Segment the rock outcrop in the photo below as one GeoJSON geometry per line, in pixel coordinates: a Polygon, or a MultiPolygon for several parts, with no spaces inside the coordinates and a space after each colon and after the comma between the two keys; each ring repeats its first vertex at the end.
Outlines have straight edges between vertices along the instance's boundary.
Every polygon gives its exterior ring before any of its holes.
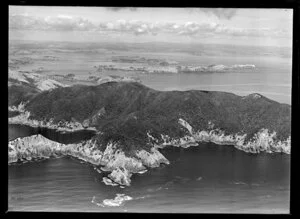
{"type": "Polygon", "coordinates": [[[34,135],[29,137],[19,138],[8,142],[8,163],[10,164],[20,161],[54,157],[61,156],[71,156],[92,164],[98,166],[102,166],[107,171],[112,172],[107,176],[111,179],[109,181],[108,178],[103,179],[106,184],[112,184],[117,183],[120,185],[124,185],[129,186],[131,182],[130,177],[136,173],[140,173],[146,169],[146,167],[153,168],[158,166],[163,163],[167,164],[170,162],[157,150],[152,148],[152,154],[148,152],[148,157],[139,156],[141,154],[147,154],[144,150],[137,152],[138,155],[130,157],[126,156],[122,150],[118,149],[118,145],[113,143],[108,144],[104,151],[99,150],[96,141],[91,140],[77,144],[62,144],[48,139],[40,135],[34,135]]]}
{"type": "Polygon", "coordinates": [[[59,131],[67,132],[71,132],[83,130],[92,130],[96,131],[95,127],[86,126],[76,121],[68,121],[55,123],[52,118],[48,121],[44,121],[33,119],[30,118],[30,112],[26,111],[21,111],[21,114],[18,115],[14,117],[10,117],[8,120],[9,124],[16,124],[27,125],[33,127],[40,127],[58,130],[59,131]]]}
{"type": "MultiPolygon", "coordinates": [[[[182,119],[179,119],[179,123],[189,131],[189,135],[185,136],[181,138],[173,139],[167,136],[162,136],[164,142],[159,147],[170,145],[181,147],[198,146],[197,142],[210,142],[221,145],[232,145],[236,148],[244,151],[248,153],[256,153],[265,152],[269,153],[278,152],[283,153],[290,154],[291,150],[291,142],[290,137],[283,141],[276,139],[276,132],[270,133],[268,129],[262,129],[258,132],[249,140],[245,141],[247,134],[235,134],[227,135],[219,129],[205,130],[195,132],[189,123],[182,119]]],[[[213,125],[210,121],[209,126],[213,125]]]]}
{"type": "Polygon", "coordinates": [[[107,199],[103,200],[103,206],[115,207],[122,206],[126,200],[127,201],[132,200],[133,198],[124,194],[116,194],[116,197],[113,199],[107,199]]]}
{"type": "Polygon", "coordinates": [[[140,150],[136,152],[137,157],[142,160],[143,165],[154,168],[155,167],[159,167],[161,163],[169,164],[169,162],[155,147],[151,148],[151,152],[148,152],[144,150],[140,150]]]}
{"type": "Polygon", "coordinates": [[[39,90],[40,91],[44,91],[54,89],[60,87],[66,87],[69,85],[63,84],[55,80],[51,79],[44,75],[38,73],[28,72],[25,73],[23,72],[13,70],[9,70],[9,81],[14,84],[25,84],[35,88],[39,90]]]}
{"type": "MultiPolygon", "coordinates": [[[[79,130],[92,127],[99,132],[95,138],[102,145],[114,145],[105,148],[108,150],[117,151],[119,159],[126,165],[125,169],[134,168],[130,172],[138,172],[144,170],[136,159],[143,159],[142,166],[158,166],[157,162],[167,162],[160,159],[155,152],[156,148],[168,145],[184,147],[197,146],[199,141],[212,142],[218,144],[233,145],[238,149],[251,153],[268,152],[291,153],[290,141],[291,131],[291,106],[276,102],[256,93],[242,97],[231,93],[223,92],[194,90],[188,91],[157,91],[136,82],[108,82],[97,86],[81,85],[56,89],[38,94],[23,107],[20,115],[9,118],[9,123],[13,123],[52,128],[60,130],[79,130]],[[134,154],[134,159],[127,160],[128,154],[134,154]],[[154,161],[149,158],[156,157],[154,161]]],[[[106,167],[110,171],[120,164],[113,156],[102,159],[108,163],[106,167]]]]}
{"type": "Polygon", "coordinates": [[[108,175],[110,179],[111,179],[115,182],[121,185],[131,186],[130,185],[131,182],[130,177],[133,175],[125,168],[121,167],[117,167],[108,175]]]}

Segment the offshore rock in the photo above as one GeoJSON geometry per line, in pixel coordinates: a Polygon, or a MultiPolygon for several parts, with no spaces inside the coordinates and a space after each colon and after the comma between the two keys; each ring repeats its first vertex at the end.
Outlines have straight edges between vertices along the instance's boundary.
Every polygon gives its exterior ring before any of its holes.
{"type": "Polygon", "coordinates": [[[115,198],[113,199],[107,199],[103,200],[103,204],[104,206],[115,207],[122,206],[126,200],[127,201],[132,200],[133,198],[124,194],[117,194],[115,198]]]}
{"type": "Polygon", "coordinates": [[[123,167],[118,167],[112,171],[111,174],[110,174],[107,176],[115,182],[121,185],[130,186],[131,181],[130,177],[133,175],[125,168],[123,167]]]}
{"type": "Polygon", "coordinates": [[[118,184],[113,182],[112,180],[106,177],[103,177],[102,182],[103,182],[107,185],[116,186],[118,186],[118,184]]]}
{"type": "Polygon", "coordinates": [[[19,161],[30,160],[40,158],[46,158],[64,156],[71,156],[92,164],[98,166],[102,166],[100,170],[112,172],[107,176],[111,179],[109,181],[108,178],[104,179],[104,183],[112,185],[117,184],[129,186],[131,182],[130,178],[133,174],[146,172],[146,168],[143,164],[153,168],[158,166],[162,163],[168,164],[169,162],[161,153],[154,148],[151,153],[139,152],[145,156],[133,157],[127,157],[124,152],[119,149],[117,144],[109,143],[104,152],[100,151],[97,144],[93,139],[76,144],[62,144],[48,139],[38,134],[9,141],[8,146],[8,163],[11,164],[19,161]]]}

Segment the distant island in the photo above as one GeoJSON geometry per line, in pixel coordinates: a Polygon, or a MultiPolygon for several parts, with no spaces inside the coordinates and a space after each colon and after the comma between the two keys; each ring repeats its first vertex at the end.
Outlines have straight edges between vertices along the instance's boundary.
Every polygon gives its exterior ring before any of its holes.
{"type": "Polygon", "coordinates": [[[110,71],[126,71],[130,72],[153,73],[174,73],[178,74],[183,73],[210,73],[217,72],[219,73],[232,71],[251,70],[255,70],[256,66],[253,64],[237,64],[228,66],[220,64],[214,64],[206,66],[200,65],[195,65],[191,66],[187,65],[180,65],[178,62],[159,59],[147,59],[143,57],[116,57],[112,59],[112,62],[118,64],[103,64],[98,66],[94,66],[97,72],[110,71]]]}

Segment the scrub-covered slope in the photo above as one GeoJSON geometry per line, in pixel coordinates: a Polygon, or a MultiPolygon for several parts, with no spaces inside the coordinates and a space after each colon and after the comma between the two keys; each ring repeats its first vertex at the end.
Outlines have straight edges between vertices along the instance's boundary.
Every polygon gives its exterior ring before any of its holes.
{"type": "Polygon", "coordinates": [[[33,97],[39,93],[39,91],[35,88],[25,84],[21,85],[13,85],[8,87],[8,105],[11,106],[16,106],[23,102],[23,103],[28,101],[32,99],[33,97]]]}
{"type": "MultiPolygon", "coordinates": [[[[243,139],[243,145],[251,141],[257,140],[260,136],[271,138],[276,142],[289,140],[291,125],[291,107],[286,104],[281,104],[258,94],[253,94],[243,97],[224,92],[206,91],[172,91],[164,92],[154,90],[135,82],[110,82],[96,86],[85,86],[81,85],[56,89],[44,92],[36,96],[24,107],[30,114],[29,119],[48,121],[55,123],[64,122],[75,122],[80,124],[84,127],[94,127],[101,133],[97,136],[101,145],[106,145],[108,141],[119,141],[126,152],[139,147],[149,148],[154,145],[169,144],[183,144],[200,140],[211,140],[215,142],[223,141],[225,143],[235,144],[243,139]],[[228,137],[227,139],[208,139],[203,137],[205,133],[200,131],[206,131],[209,136],[228,137]]],[[[264,139],[268,143],[270,139],[264,139]]]]}
{"type": "Polygon", "coordinates": [[[71,131],[87,128],[97,129],[97,133],[92,139],[76,144],[65,145],[53,142],[39,135],[22,138],[9,142],[9,162],[12,163],[24,160],[29,160],[61,155],[73,156],[93,164],[110,173],[107,177],[103,177],[103,182],[108,185],[129,185],[132,174],[143,173],[149,168],[158,167],[162,164],[170,163],[157,149],[169,145],[181,147],[197,146],[199,142],[213,142],[217,144],[233,145],[237,148],[246,152],[257,153],[262,151],[290,153],[291,109],[290,105],[277,103],[258,94],[253,94],[243,97],[223,92],[201,91],[156,91],[136,82],[109,82],[95,86],[78,85],[70,87],[58,88],[33,95],[26,104],[21,104],[17,107],[11,107],[14,113],[19,111],[19,115],[9,118],[9,123],[27,124],[33,126],[40,126],[71,131]]]}
{"type": "Polygon", "coordinates": [[[11,70],[9,70],[9,75],[8,79],[9,85],[22,85],[29,86],[41,92],[41,91],[54,89],[58,87],[64,87],[68,86],[57,81],[49,78],[47,76],[37,73],[27,72],[23,72],[11,70]]]}

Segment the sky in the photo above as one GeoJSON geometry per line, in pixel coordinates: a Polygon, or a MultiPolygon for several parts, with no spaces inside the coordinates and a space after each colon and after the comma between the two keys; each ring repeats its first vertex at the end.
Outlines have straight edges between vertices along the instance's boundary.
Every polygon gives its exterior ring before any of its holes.
{"type": "Polygon", "coordinates": [[[215,8],[143,8],[109,7],[64,7],[42,6],[9,6],[9,40],[59,41],[86,42],[167,42],[181,43],[226,44],[256,46],[267,46],[292,47],[293,13],[292,9],[269,9],[215,8]]]}

